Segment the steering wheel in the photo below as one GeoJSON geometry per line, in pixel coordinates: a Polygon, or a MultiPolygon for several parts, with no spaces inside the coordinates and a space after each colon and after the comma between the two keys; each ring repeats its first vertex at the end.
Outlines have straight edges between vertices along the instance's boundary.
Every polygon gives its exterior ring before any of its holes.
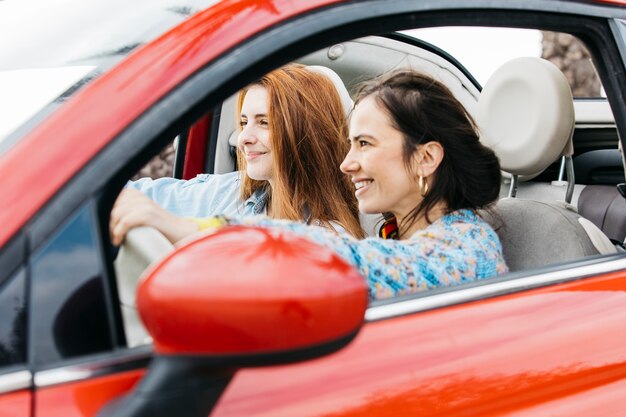
{"type": "Polygon", "coordinates": [[[129,231],[114,263],[119,299],[128,347],[150,343],[151,339],[140,320],[136,307],[136,290],[142,278],[142,274],[150,264],[160,261],[163,257],[174,249],[173,244],[155,228],[149,227],[137,227],[129,231]]]}

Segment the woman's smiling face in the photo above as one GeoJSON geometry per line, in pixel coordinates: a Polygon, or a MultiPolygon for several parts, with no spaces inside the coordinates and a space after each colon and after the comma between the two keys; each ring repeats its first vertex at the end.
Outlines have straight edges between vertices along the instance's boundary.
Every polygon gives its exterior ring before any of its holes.
{"type": "Polygon", "coordinates": [[[266,88],[258,85],[252,85],[246,93],[242,106],[240,118],[239,122],[241,130],[238,136],[237,144],[239,149],[245,157],[247,175],[254,180],[266,180],[271,182],[274,174],[273,169],[273,162],[271,152],[270,124],[269,115],[269,98],[266,88]]]}
{"type": "Polygon", "coordinates": [[[350,139],[351,148],[341,165],[341,170],[351,176],[356,189],[355,194],[359,203],[359,210],[364,213],[374,214],[376,213],[391,212],[399,219],[403,218],[417,206],[422,199],[419,190],[417,177],[407,172],[403,156],[404,146],[404,139],[403,134],[392,126],[389,116],[378,104],[373,96],[365,97],[354,109],[350,121],[350,139]]]}

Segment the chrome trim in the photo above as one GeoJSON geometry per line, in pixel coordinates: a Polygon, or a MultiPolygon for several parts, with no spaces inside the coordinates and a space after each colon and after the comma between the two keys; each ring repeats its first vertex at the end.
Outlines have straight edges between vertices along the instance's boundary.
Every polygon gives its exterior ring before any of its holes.
{"type": "Polygon", "coordinates": [[[559,173],[557,181],[562,182],[560,181],[564,181],[565,175],[565,156],[562,156],[561,159],[559,173]]]}
{"type": "Polygon", "coordinates": [[[118,357],[91,361],[92,362],[64,366],[35,372],[34,377],[34,387],[41,388],[103,376],[114,373],[143,368],[145,367],[152,356],[152,350],[142,349],[141,352],[135,352],[118,357]]]}
{"type": "Polygon", "coordinates": [[[616,125],[614,124],[600,123],[595,124],[593,123],[584,123],[582,124],[577,124],[575,125],[575,129],[598,129],[602,128],[607,129],[616,129],[616,125]]]}
{"type": "Polygon", "coordinates": [[[568,204],[571,204],[575,186],[575,173],[574,168],[573,159],[571,155],[564,157],[565,166],[567,175],[567,184],[568,182],[565,200],[568,204]]]}
{"type": "Polygon", "coordinates": [[[519,291],[542,287],[547,285],[567,282],[577,280],[585,277],[613,272],[626,269],[626,258],[623,257],[619,259],[589,265],[577,266],[571,268],[525,277],[479,285],[473,287],[455,290],[440,294],[375,306],[368,308],[365,314],[366,322],[375,321],[463,303],[475,301],[519,291]]]}
{"type": "Polygon", "coordinates": [[[32,373],[27,370],[23,370],[14,372],[0,375],[0,394],[6,394],[12,392],[21,390],[28,389],[32,386],[32,373]]]}
{"type": "Polygon", "coordinates": [[[518,180],[519,176],[517,174],[513,174],[512,176],[511,174],[511,181],[508,196],[509,198],[513,198],[516,197],[518,186],[518,180]]]}

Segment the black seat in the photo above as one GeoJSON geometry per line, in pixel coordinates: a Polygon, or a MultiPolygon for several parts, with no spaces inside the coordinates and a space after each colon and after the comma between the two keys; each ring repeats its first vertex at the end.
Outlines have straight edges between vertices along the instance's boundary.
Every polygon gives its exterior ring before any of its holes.
{"type": "Polygon", "coordinates": [[[616,186],[612,185],[587,185],[582,191],[578,200],[578,213],[592,222],[612,240],[621,243],[626,239],[626,201],[617,190],[616,186]]]}

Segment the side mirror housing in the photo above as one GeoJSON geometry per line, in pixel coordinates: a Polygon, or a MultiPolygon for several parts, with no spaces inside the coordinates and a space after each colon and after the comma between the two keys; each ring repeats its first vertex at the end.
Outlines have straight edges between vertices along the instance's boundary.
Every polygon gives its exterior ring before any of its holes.
{"type": "Polygon", "coordinates": [[[317,357],[338,350],[352,340],[362,325],[368,302],[367,285],[357,270],[332,251],[291,233],[261,228],[237,226],[227,228],[213,235],[203,236],[177,249],[149,271],[138,290],[137,303],[140,315],[154,342],[155,357],[147,374],[131,396],[121,403],[109,407],[101,416],[162,416],[175,414],[179,417],[207,415],[237,368],[284,363],[317,357]],[[193,408],[185,411],[186,404],[193,408]]]}

